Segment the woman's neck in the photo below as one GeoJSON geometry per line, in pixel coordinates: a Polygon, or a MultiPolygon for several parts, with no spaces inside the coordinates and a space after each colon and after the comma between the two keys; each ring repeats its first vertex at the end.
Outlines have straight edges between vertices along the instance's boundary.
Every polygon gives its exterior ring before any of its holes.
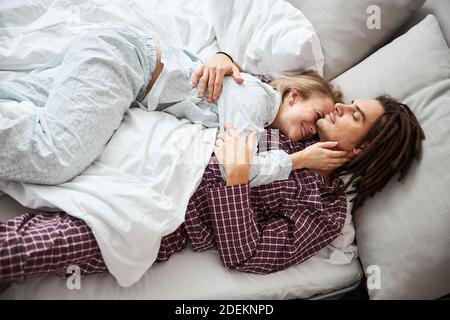
{"type": "Polygon", "coordinates": [[[274,129],[278,129],[280,130],[282,126],[283,118],[283,113],[282,111],[283,107],[282,102],[280,102],[277,113],[274,119],[270,124],[269,126],[274,129]]]}

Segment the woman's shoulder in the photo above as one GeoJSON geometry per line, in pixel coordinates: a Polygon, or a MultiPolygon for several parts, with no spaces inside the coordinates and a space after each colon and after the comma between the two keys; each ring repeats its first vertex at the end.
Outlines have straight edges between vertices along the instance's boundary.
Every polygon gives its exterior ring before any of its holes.
{"type": "Polygon", "coordinates": [[[241,77],[243,78],[244,82],[241,84],[237,83],[232,76],[226,76],[224,79],[224,86],[227,86],[239,88],[254,87],[252,86],[260,87],[263,83],[256,77],[250,74],[246,73],[241,73],[241,77]]]}
{"type": "Polygon", "coordinates": [[[261,103],[261,99],[264,99],[271,103],[276,99],[277,93],[270,85],[264,83],[256,77],[250,74],[246,73],[241,73],[241,77],[242,77],[244,81],[241,85],[235,81],[233,77],[229,76],[224,78],[223,87],[222,91],[225,95],[230,94],[234,97],[240,96],[240,98],[244,98],[244,100],[251,99],[256,101],[259,100],[257,103],[261,103]]]}

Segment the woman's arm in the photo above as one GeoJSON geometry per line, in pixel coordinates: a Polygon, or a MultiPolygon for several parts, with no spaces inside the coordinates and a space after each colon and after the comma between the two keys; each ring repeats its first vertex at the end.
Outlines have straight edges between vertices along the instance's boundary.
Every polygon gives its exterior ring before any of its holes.
{"type": "Polygon", "coordinates": [[[208,91],[208,100],[210,103],[217,100],[220,95],[224,78],[226,76],[233,76],[236,82],[240,84],[244,82],[244,81],[240,74],[241,69],[227,54],[221,53],[217,53],[212,56],[195,72],[192,84],[193,87],[199,87],[199,96],[204,97],[207,89],[208,91]]]}
{"type": "Polygon", "coordinates": [[[348,152],[332,150],[332,148],[336,147],[339,143],[329,141],[327,142],[318,142],[300,151],[290,154],[290,158],[292,162],[292,170],[294,170],[306,168],[318,171],[325,172],[333,171],[350,160],[348,157],[348,152]]]}
{"type": "Polygon", "coordinates": [[[254,187],[267,184],[274,182],[288,179],[291,171],[305,168],[313,170],[325,177],[328,181],[333,171],[349,160],[347,157],[347,152],[341,151],[334,151],[327,149],[335,145],[334,141],[325,143],[317,143],[301,151],[295,153],[289,154],[282,150],[274,150],[258,153],[254,156],[251,162],[249,177],[250,186],[254,187]]]}
{"type": "MultiPolygon", "coordinates": [[[[334,170],[348,161],[347,152],[341,151],[335,151],[328,149],[336,146],[337,142],[319,142],[308,147],[303,150],[289,154],[291,150],[289,146],[288,140],[282,139],[272,130],[268,130],[262,140],[263,144],[267,151],[249,155],[250,163],[246,169],[248,172],[246,178],[251,187],[256,187],[274,182],[288,179],[291,171],[305,168],[313,170],[325,177],[329,177],[334,170]]],[[[221,132],[218,137],[218,144],[222,146],[227,133],[221,132]]],[[[229,124],[225,124],[225,129],[233,128],[233,132],[238,132],[229,124]]],[[[227,170],[225,170],[225,180],[229,181],[227,170]]],[[[228,150],[228,156],[231,156],[230,151],[238,152],[235,150],[228,150]]],[[[236,175],[235,169],[231,174],[236,175]]],[[[251,152],[256,152],[252,147],[251,152]]],[[[244,146],[239,146],[243,150],[244,146]]]]}
{"type": "Polygon", "coordinates": [[[230,124],[226,124],[225,127],[226,131],[219,134],[214,151],[215,155],[219,162],[224,167],[227,177],[226,183],[228,187],[236,185],[247,184],[249,179],[250,159],[254,151],[256,139],[256,133],[251,133],[245,142],[242,138],[240,138],[237,132],[230,124]]]}
{"type": "Polygon", "coordinates": [[[249,177],[250,187],[256,187],[274,182],[288,179],[292,169],[292,162],[289,154],[282,150],[269,150],[271,151],[266,151],[255,154],[251,162],[249,177]]]}

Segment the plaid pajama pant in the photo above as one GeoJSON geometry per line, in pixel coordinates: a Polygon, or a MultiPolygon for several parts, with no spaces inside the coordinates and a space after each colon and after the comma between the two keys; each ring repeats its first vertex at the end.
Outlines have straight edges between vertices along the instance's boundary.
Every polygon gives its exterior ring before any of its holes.
{"type": "Polygon", "coordinates": [[[108,271],[103,261],[100,250],[90,228],[84,221],[64,213],[43,213],[41,214],[24,214],[0,223],[0,283],[23,282],[27,277],[54,274],[65,277],[68,266],[74,265],[78,267],[82,275],[108,271]]]}

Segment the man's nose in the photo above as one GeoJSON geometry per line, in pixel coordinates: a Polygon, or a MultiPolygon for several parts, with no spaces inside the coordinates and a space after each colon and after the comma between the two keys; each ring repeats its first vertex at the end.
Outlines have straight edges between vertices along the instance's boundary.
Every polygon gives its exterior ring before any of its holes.
{"type": "Polygon", "coordinates": [[[338,103],[335,105],[335,109],[338,115],[341,116],[345,114],[347,112],[353,112],[353,108],[352,105],[342,104],[343,103],[338,103]]]}

